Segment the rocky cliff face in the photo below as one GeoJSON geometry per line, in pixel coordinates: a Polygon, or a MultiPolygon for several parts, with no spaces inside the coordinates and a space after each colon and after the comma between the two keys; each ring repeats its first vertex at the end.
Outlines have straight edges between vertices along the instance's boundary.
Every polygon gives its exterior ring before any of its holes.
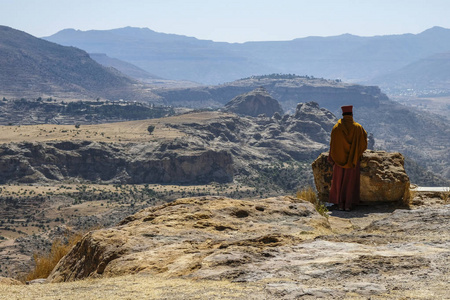
{"type": "Polygon", "coordinates": [[[248,93],[236,96],[236,97],[226,104],[223,110],[227,112],[231,112],[242,115],[246,115],[256,117],[259,115],[263,114],[270,117],[276,113],[282,114],[283,110],[277,100],[270,96],[270,95],[264,87],[260,87],[248,93]]]}
{"type": "MultiPolygon", "coordinates": [[[[361,201],[368,203],[391,202],[401,202],[405,196],[405,192],[409,190],[410,184],[409,178],[404,169],[404,157],[399,153],[389,153],[382,151],[372,151],[368,150],[363,153],[361,161],[361,201]]],[[[328,153],[322,153],[314,162],[312,165],[316,187],[319,194],[319,198],[323,201],[328,201],[332,177],[332,165],[327,161],[328,157],[328,153]]]]}
{"type": "Polygon", "coordinates": [[[333,114],[312,102],[298,105],[296,114],[270,117],[240,117],[234,114],[212,112],[204,114],[196,113],[175,118],[159,119],[159,126],[175,129],[183,135],[176,138],[170,138],[141,143],[112,143],[92,141],[70,141],[28,142],[4,144],[0,146],[0,182],[34,182],[75,178],[98,182],[145,183],[185,183],[228,182],[236,178],[244,180],[265,176],[269,178],[268,184],[272,184],[277,177],[285,188],[294,189],[299,185],[311,183],[311,171],[308,163],[328,148],[330,130],[336,120],[333,114]],[[283,176],[275,176],[275,172],[282,172],[283,176]],[[196,121],[182,121],[188,119],[196,121]]]}
{"type": "Polygon", "coordinates": [[[212,181],[223,182],[231,181],[233,177],[232,157],[228,152],[203,149],[192,150],[186,145],[182,146],[172,143],[136,145],[126,145],[84,141],[66,141],[62,142],[4,144],[0,146],[0,183],[18,182],[27,183],[76,178],[95,182],[130,183],[203,183],[212,181]]]}
{"type": "MultiPolygon", "coordinates": [[[[421,167],[444,177],[447,185],[450,177],[450,168],[448,164],[450,152],[445,150],[449,148],[450,134],[450,123],[444,118],[436,118],[436,116],[417,109],[409,108],[392,101],[376,86],[366,86],[349,84],[337,81],[306,77],[283,75],[270,75],[266,76],[256,76],[217,86],[201,87],[189,89],[160,90],[154,92],[166,103],[176,105],[185,105],[189,107],[220,107],[238,95],[249,92],[258,87],[264,87],[270,95],[279,101],[285,112],[293,113],[297,103],[313,101],[340,117],[340,105],[354,105],[355,120],[374,136],[375,148],[391,152],[399,152],[417,162],[421,167]]],[[[438,181],[422,180],[420,176],[412,176],[412,181],[419,184],[428,185],[436,185],[438,181]]]]}
{"type": "Polygon", "coordinates": [[[176,106],[179,105],[190,107],[221,107],[235,97],[242,94],[248,93],[262,86],[273,97],[278,100],[282,107],[286,111],[292,111],[299,102],[308,102],[313,101],[333,112],[338,111],[341,105],[353,105],[374,108],[378,107],[381,100],[388,100],[387,96],[376,86],[366,86],[344,83],[339,81],[297,76],[281,75],[270,75],[266,76],[255,76],[220,85],[212,86],[181,89],[156,89],[152,91],[157,95],[167,104],[176,106]]]}

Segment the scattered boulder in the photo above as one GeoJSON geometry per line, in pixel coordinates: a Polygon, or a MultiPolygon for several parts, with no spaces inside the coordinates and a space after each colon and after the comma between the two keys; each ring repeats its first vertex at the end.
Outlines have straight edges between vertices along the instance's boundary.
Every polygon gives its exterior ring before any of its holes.
{"type": "Polygon", "coordinates": [[[47,280],[54,282],[70,281],[89,277],[114,276],[144,272],[166,276],[192,276],[196,278],[214,279],[235,278],[246,268],[251,268],[253,263],[264,261],[273,256],[270,252],[277,247],[297,244],[323,233],[331,233],[328,219],[318,214],[311,203],[291,197],[281,197],[253,200],[240,200],[210,196],[181,199],[161,206],[147,208],[125,219],[117,227],[93,231],[84,236],[80,242],[59,262],[47,280]]]}
{"type": "Polygon", "coordinates": [[[241,115],[246,115],[256,117],[260,115],[264,115],[269,117],[273,116],[277,112],[282,115],[283,111],[282,108],[278,101],[271,96],[264,87],[260,87],[248,93],[245,93],[237,96],[225,105],[224,111],[231,112],[241,115]]]}
{"type": "MultiPolygon", "coordinates": [[[[366,150],[363,154],[361,161],[361,201],[365,203],[394,202],[398,202],[402,200],[410,186],[409,178],[404,169],[404,157],[399,153],[390,153],[382,151],[378,151],[366,150]]],[[[323,201],[328,201],[329,197],[329,191],[331,186],[332,172],[332,165],[327,161],[328,157],[328,153],[323,153],[313,162],[312,166],[316,188],[319,194],[319,199],[323,201]]]]}

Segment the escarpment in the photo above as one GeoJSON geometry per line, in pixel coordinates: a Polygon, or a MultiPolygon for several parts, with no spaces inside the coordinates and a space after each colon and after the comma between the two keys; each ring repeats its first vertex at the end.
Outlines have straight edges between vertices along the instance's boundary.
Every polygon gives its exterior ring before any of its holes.
{"type": "MultiPolygon", "coordinates": [[[[0,183],[30,183],[74,179],[102,183],[164,183],[199,184],[211,182],[231,182],[237,175],[242,178],[266,176],[273,176],[273,168],[286,168],[297,176],[293,182],[286,185],[293,189],[296,185],[311,179],[311,171],[307,162],[311,161],[328,147],[329,139],[328,132],[336,120],[335,116],[327,110],[319,107],[317,103],[299,103],[295,115],[284,115],[276,114],[271,117],[241,117],[235,114],[218,112],[194,113],[168,118],[158,119],[156,132],[149,135],[148,128],[138,121],[127,126],[139,128],[139,140],[122,142],[118,141],[110,142],[92,139],[72,140],[71,135],[59,140],[8,143],[0,145],[0,183]]],[[[76,133],[85,138],[92,135],[92,129],[81,126],[76,133]]],[[[123,125],[117,122],[117,132],[123,125]]],[[[100,133],[96,135],[105,139],[100,133]]]]}
{"type": "Polygon", "coordinates": [[[16,182],[27,183],[75,178],[97,182],[132,183],[180,183],[191,182],[206,183],[210,181],[223,182],[230,182],[233,177],[232,157],[229,152],[219,150],[205,149],[194,151],[182,146],[177,149],[170,149],[173,143],[134,145],[111,144],[101,142],[79,141],[65,141],[63,142],[27,142],[12,144],[4,144],[0,146],[0,183],[16,182]],[[158,147],[164,147],[164,151],[157,151],[158,147]]]}

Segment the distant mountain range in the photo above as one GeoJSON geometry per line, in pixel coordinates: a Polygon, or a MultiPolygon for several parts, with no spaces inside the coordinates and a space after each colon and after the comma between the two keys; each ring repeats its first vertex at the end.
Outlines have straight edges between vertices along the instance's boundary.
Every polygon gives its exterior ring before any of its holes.
{"type": "Polygon", "coordinates": [[[424,95],[450,95],[450,52],[433,55],[412,63],[396,71],[375,78],[370,82],[381,86],[388,92],[392,94],[404,93],[409,94],[415,94],[419,96],[424,95]]]}
{"type": "Polygon", "coordinates": [[[113,90],[121,89],[125,90],[129,89],[135,81],[112,69],[108,69],[92,60],[85,51],[72,47],[67,47],[36,38],[24,32],[0,25],[0,89],[3,93],[26,94],[37,92],[49,94],[60,93],[92,94],[94,96],[110,95],[113,90]]]}
{"type": "Polygon", "coordinates": [[[151,81],[157,79],[161,79],[161,78],[146,71],[130,63],[114,58],[112,58],[102,53],[90,53],[89,56],[94,60],[103,66],[112,67],[118,70],[129,77],[137,79],[141,81],[151,81]]]}
{"type": "Polygon", "coordinates": [[[182,79],[208,84],[222,83],[253,75],[277,73],[305,75],[335,79],[339,78],[346,81],[370,83],[372,79],[382,77],[438,53],[450,52],[450,29],[434,27],[419,34],[411,34],[365,37],[361,37],[348,34],[330,37],[308,37],[287,41],[249,42],[240,44],[208,41],[179,35],[159,33],[146,28],[125,27],[120,29],[83,31],[66,29],[44,39],[64,45],[78,47],[90,53],[104,53],[111,57],[131,63],[148,72],[169,79],[182,79]]]}
{"type": "MultiPolygon", "coordinates": [[[[340,105],[354,104],[357,118],[369,132],[373,133],[377,144],[383,149],[401,152],[436,173],[450,179],[448,143],[450,136],[448,120],[441,120],[430,114],[411,108],[404,107],[388,99],[378,87],[345,83],[340,80],[327,80],[310,76],[295,76],[291,74],[275,74],[260,76],[253,76],[219,85],[171,89],[152,86],[132,79],[115,69],[102,66],[93,60],[86,52],[73,47],[61,46],[7,27],[0,27],[0,97],[12,95],[17,98],[30,96],[34,98],[51,95],[56,97],[78,99],[103,97],[107,99],[143,100],[158,104],[198,108],[219,108],[236,96],[262,86],[289,112],[300,102],[314,101],[338,115],[340,105]]],[[[233,47],[250,47],[254,43],[238,44],[216,43],[189,38],[153,33],[160,44],[154,46],[160,52],[162,65],[166,62],[163,58],[170,56],[169,48],[164,48],[166,40],[172,41],[173,51],[172,61],[175,66],[176,59],[188,40],[194,45],[204,43],[203,51],[210,47],[211,51],[209,57],[205,51],[192,58],[194,51],[187,49],[185,60],[179,60],[179,74],[183,73],[184,67],[191,65],[189,72],[196,72],[203,67],[211,68],[210,62],[220,58],[219,54],[232,51],[233,47]],[[220,53],[214,48],[219,46],[223,48],[220,53]],[[196,69],[196,61],[200,65],[196,69]]],[[[158,72],[143,71],[129,64],[112,59],[113,55],[107,54],[111,58],[101,55],[91,55],[107,64],[114,65],[123,70],[128,69],[132,73],[149,78],[158,72]]],[[[128,32],[129,44],[138,47],[134,40],[153,35],[151,30],[127,28],[118,32],[128,32]]],[[[228,64],[218,59],[216,67],[209,70],[212,74],[232,76],[222,68],[228,64]]],[[[150,55],[143,50],[148,48],[142,40],[142,52],[134,52],[127,48],[128,43],[124,43],[122,53],[131,56],[150,55]]],[[[438,28],[416,36],[410,35],[411,39],[422,35],[432,37],[443,31],[438,28]]],[[[238,71],[244,69],[249,60],[234,61],[235,65],[231,64],[230,70],[239,65],[238,71]]],[[[273,42],[272,49],[274,54],[276,48],[284,42],[273,42]]],[[[359,37],[346,36],[337,38],[355,39],[361,41],[359,37]]],[[[110,39],[115,40],[117,35],[109,35],[110,39]]],[[[325,52],[331,50],[323,45],[325,52]]],[[[0,105],[5,105],[6,101],[0,101],[0,105]]],[[[103,32],[97,32],[101,39],[103,32]]],[[[329,42],[334,39],[323,38],[329,42]]],[[[258,59],[255,51],[254,61],[258,59]]],[[[277,60],[286,59],[281,56],[277,60]]]]}

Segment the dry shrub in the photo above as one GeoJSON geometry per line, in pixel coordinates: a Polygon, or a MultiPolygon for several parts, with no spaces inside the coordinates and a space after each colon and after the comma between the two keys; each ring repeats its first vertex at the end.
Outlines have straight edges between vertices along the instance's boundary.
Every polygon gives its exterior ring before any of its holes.
{"type": "Polygon", "coordinates": [[[297,199],[300,199],[305,200],[313,204],[317,212],[323,216],[327,217],[328,219],[328,210],[324,203],[318,199],[317,194],[314,189],[310,186],[307,186],[307,187],[297,191],[296,195],[297,199]]]}
{"type": "Polygon", "coordinates": [[[449,202],[450,198],[450,187],[449,187],[447,192],[443,192],[441,195],[441,197],[445,204],[447,204],[449,202]]]}
{"type": "Polygon", "coordinates": [[[78,233],[74,233],[67,236],[67,241],[63,242],[60,238],[53,241],[50,253],[44,254],[34,253],[33,258],[35,262],[35,268],[29,273],[25,276],[25,280],[28,281],[40,278],[47,278],[50,274],[53,269],[61,259],[61,258],[65,256],[76,243],[82,239],[83,233],[79,232],[78,233]]]}

